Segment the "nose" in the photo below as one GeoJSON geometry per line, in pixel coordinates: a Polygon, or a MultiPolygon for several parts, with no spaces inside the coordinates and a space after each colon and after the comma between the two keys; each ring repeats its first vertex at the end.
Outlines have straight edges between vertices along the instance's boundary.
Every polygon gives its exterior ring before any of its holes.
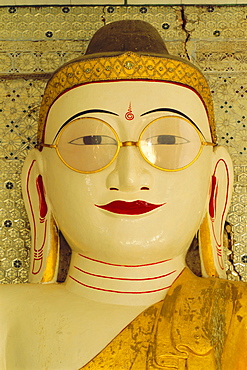
{"type": "Polygon", "coordinates": [[[133,192],[141,190],[149,190],[152,185],[152,176],[150,171],[146,167],[146,163],[140,154],[139,149],[135,146],[123,145],[125,146],[121,147],[117,158],[113,163],[115,167],[108,176],[106,182],[107,188],[110,190],[117,190],[125,192],[133,192]]]}

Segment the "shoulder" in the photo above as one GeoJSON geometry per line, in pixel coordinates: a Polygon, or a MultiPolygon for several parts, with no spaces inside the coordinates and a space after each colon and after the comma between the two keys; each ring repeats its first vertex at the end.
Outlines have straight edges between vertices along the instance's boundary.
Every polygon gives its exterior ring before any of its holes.
{"type": "Polygon", "coordinates": [[[184,285],[195,286],[200,286],[203,288],[211,286],[219,287],[223,286],[232,288],[233,289],[245,292],[247,292],[247,283],[245,283],[241,281],[236,281],[219,278],[211,277],[198,277],[187,268],[182,272],[182,273],[178,279],[178,280],[186,284],[184,285]]]}
{"type": "Polygon", "coordinates": [[[178,279],[175,281],[169,291],[169,295],[174,295],[180,300],[192,299],[195,300],[201,300],[205,302],[211,302],[211,304],[219,304],[224,302],[228,303],[230,302],[235,305],[247,306],[247,283],[217,278],[210,278],[198,277],[193,274],[189,269],[185,269],[178,279]]]}
{"type": "Polygon", "coordinates": [[[28,314],[29,311],[33,309],[35,304],[35,307],[44,306],[48,302],[59,300],[59,296],[62,296],[61,292],[63,289],[57,284],[46,285],[42,284],[28,284],[6,284],[0,285],[0,295],[1,299],[0,312],[0,320],[7,313],[8,318],[15,316],[18,310],[18,316],[20,317],[28,314]]]}
{"type": "Polygon", "coordinates": [[[25,284],[6,284],[0,285],[0,294],[1,298],[4,298],[8,300],[13,300],[17,301],[18,300],[22,301],[22,298],[28,299],[35,296],[39,297],[41,293],[42,295],[50,292],[52,289],[54,292],[54,285],[57,289],[58,284],[51,284],[50,286],[42,284],[34,284],[29,283],[25,284]]]}
{"type": "Polygon", "coordinates": [[[24,321],[29,320],[36,314],[36,316],[45,317],[52,317],[56,316],[58,312],[66,314],[72,314],[75,307],[84,307],[84,301],[80,296],[68,291],[65,287],[63,283],[41,284],[34,284],[29,283],[25,284],[8,284],[0,286],[0,298],[1,302],[0,309],[0,323],[5,315],[10,320],[17,317],[19,321],[23,318],[24,321]]]}
{"type": "Polygon", "coordinates": [[[209,278],[207,279],[211,284],[211,281],[214,285],[214,289],[215,291],[219,290],[222,294],[228,300],[230,299],[233,303],[237,304],[246,305],[247,303],[247,283],[240,281],[235,281],[223,279],[215,278],[209,278]]]}

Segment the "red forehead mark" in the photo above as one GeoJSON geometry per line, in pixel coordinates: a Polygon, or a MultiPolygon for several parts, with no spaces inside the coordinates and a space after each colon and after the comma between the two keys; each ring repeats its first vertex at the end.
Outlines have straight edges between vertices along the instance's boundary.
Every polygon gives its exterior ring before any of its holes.
{"type": "Polygon", "coordinates": [[[132,111],[131,104],[130,102],[128,110],[125,115],[125,119],[128,120],[133,120],[134,119],[134,115],[132,111]]]}

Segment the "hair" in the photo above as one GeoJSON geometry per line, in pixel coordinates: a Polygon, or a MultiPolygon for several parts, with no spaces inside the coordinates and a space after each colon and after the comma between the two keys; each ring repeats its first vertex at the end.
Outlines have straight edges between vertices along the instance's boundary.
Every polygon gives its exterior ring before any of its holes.
{"type": "Polygon", "coordinates": [[[215,123],[212,99],[209,86],[205,78],[199,70],[192,64],[184,59],[169,55],[166,47],[161,37],[155,28],[146,22],[138,20],[125,20],[111,23],[99,29],[95,34],[89,44],[84,56],[71,61],[59,68],[52,76],[48,82],[46,87],[41,105],[38,129],[37,146],[41,151],[44,138],[47,116],[51,107],[54,102],[60,95],[73,88],[85,84],[102,81],[108,81],[135,80],[172,82],[186,87],[194,91],[201,99],[205,107],[208,117],[213,143],[217,142],[215,123]]]}

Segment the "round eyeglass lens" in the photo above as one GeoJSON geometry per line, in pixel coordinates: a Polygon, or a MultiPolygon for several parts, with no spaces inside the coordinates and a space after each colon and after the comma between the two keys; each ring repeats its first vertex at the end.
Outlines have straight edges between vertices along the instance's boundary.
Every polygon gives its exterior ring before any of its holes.
{"type": "Polygon", "coordinates": [[[112,162],[117,154],[119,149],[118,140],[116,135],[112,128],[105,122],[99,119],[86,117],[84,118],[80,118],[70,122],[61,132],[58,138],[57,149],[59,155],[63,161],[71,168],[79,172],[89,173],[92,172],[96,172],[104,168],[112,162]]]}
{"type": "Polygon", "coordinates": [[[140,142],[139,146],[142,153],[148,162],[156,167],[166,170],[176,170],[185,168],[199,156],[201,149],[201,139],[197,130],[191,123],[182,117],[172,116],[165,116],[157,119],[149,124],[143,131],[140,138],[140,142]]]}

